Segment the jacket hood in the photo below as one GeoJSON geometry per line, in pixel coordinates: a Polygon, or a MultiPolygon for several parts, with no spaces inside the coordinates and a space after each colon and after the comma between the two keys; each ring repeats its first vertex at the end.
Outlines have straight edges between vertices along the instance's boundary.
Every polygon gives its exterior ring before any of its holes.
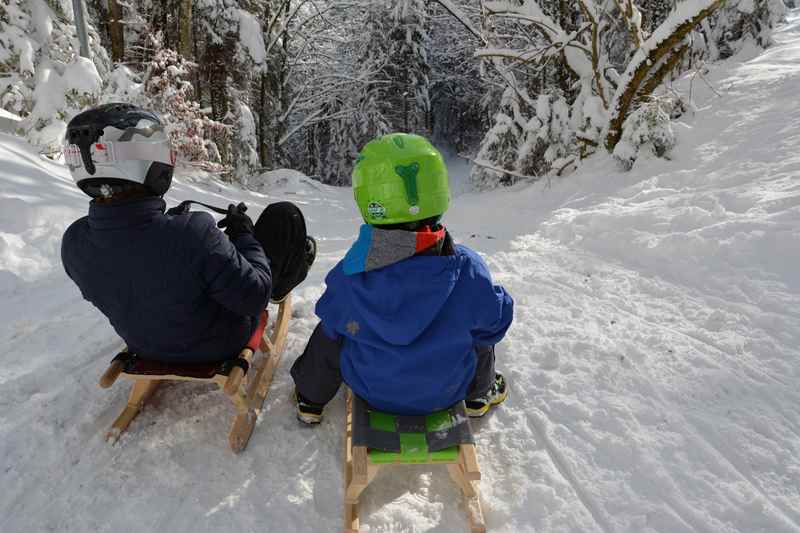
{"type": "Polygon", "coordinates": [[[365,327],[380,336],[391,345],[408,345],[415,341],[437,318],[452,292],[459,278],[463,261],[457,256],[442,257],[420,256],[411,258],[380,270],[352,277],[349,289],[355,308],[360,310],[365,327]]]}
{"type": "MultiPolygon", "coordinates": [[[[460,254],[450,256],[414,255],[410,246],[396,248],[390,253],[397,257],[405,257],[388,265],[365,271],[363,265],[370,265],[370,253],[375,251],[375,247],[368,246],[367,240],[376,238],[369,229],[362,228],[361,235],[345,258],[325,279],[329,289],[317,305],[317,313],[327,324],[338,324],[337,329],[364,340],[379,339],[393,345],[401,346],[413,343],[439,316],[458,281],[466,261],[460,254]],[[349,314],[345,316],[340,312],[346,308],[349,314]]],[[[417,239],[419,235],[408,231],[383,231],[401,239],[410,238],[417,239]]],[[[388,257],[387,253],[377,254],[384,258],[388,257]]],[[[436,232],[422,232],[430,235],[436,232]]]]}

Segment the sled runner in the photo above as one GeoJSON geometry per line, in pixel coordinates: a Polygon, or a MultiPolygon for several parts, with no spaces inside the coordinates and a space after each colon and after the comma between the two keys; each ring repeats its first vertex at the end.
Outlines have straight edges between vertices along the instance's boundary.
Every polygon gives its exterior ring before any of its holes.
{"type": "Polygon", "coordinates": [[[116,356],[100,380],[100,387],[109,388],[120,376],[134,381],[126,406],[105,437],[110,442],[116,442],[140,411],[162,381],[180,381],[213,382],[233,401],[237,410],[229,435],[229,445],[234,452],[241,452],[246,446],[253,431],[258,414],[261,410],[286,341],[291,310],[291,294],[279,304],[277,316],[270,335],[266,335],[268,316],[266,310],[262,315],[258,326],[252,337],[236,359],[212,363],[188,364],[177,364],[141,359],[134,354],[124,351],[116,356]],[[260,351],[263,356],[256,358],[256,354],[260,351]]]}
{"type": "Polygon", "coordinates": [[[344,499],[345,533],[359,533],[359,497],[381,468],[389,465],[434,464],[446,465],[449,475],[465,495],[470,533],[486,533],[477,484],[481,477],[476,454],[474,439],[463,402],[449,409],[424,416],[398,416],[374,410],[348,389],[345,440],[345,458],[344,469],[345,491],[344,499]]]}

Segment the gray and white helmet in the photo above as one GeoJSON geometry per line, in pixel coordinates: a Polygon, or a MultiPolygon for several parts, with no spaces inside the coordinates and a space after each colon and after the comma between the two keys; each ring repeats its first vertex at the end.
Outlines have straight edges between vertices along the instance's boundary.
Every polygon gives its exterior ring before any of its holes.
{"type": "Polygon", "coordinates": [[[130,104],[110,103],[83,112],[72,118],[67,127],[65,152],[65,160],[78,187],[91,197],[111,197],[121,191],[144,187],[153,195],[161,196],[170,188],[175,161],[175,153],[171,146],[169,138],[157,114],[130,104]]]}

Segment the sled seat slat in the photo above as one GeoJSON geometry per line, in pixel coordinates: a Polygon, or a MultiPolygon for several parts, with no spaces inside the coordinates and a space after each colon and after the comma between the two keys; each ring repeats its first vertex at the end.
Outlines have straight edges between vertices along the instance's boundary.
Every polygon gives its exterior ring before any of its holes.
{"type": "Polygon", "coordinates": [[[203,380],[208,380],[212,379],[217,375],[222,375],[227,376],[230,371],[230,367],[223,362],[192,364],[169,363],[160,361],[147,360],[137,357],[133,357],[125,365],[123,371],[126,374],[132,376],[178,376],[203,380]]]}

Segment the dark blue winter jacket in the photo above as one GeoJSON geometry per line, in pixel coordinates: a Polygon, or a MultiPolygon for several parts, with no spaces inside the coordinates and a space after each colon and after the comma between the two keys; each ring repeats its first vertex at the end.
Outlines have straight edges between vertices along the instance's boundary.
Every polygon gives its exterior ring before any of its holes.
{"type": "Polygon", "coordinates": [[[425,414],[451,406],[464,398],[475,373],[476,357],[474,347],[494,345],[503,338],[513,319],[513,301],[501,286],[494,285],[486,264],[475,252],[464,246],[456,246],[453,256],[415,256],[376,270],[346,274],[348,258],[338,264],[326,277],[327,290],[317,304],[316,313],[321,318],[323,330],[330,339],[343,339],[340,363],[342,377],[356,394],[378,409],[400,414],[425,414]]]}
{"type": "Polygon", "coordinates": [[[195,212],[177,216],[165,215],[165,202],[157,197],[114,205],[90,204],[89,215],[73,223],[65,233],[62,244],[62,261],[68,275],[75,281],[84,297],[104,313],[131,351],[145,357],[178,362],[222,360],[236,356],[254,331],[258,315],[266,307],[271,289],[271,276],[268,261],[261,246],[252,235],[242,235],[233,242],[217,228],[214,219],[207,213],[195,212]]]}

